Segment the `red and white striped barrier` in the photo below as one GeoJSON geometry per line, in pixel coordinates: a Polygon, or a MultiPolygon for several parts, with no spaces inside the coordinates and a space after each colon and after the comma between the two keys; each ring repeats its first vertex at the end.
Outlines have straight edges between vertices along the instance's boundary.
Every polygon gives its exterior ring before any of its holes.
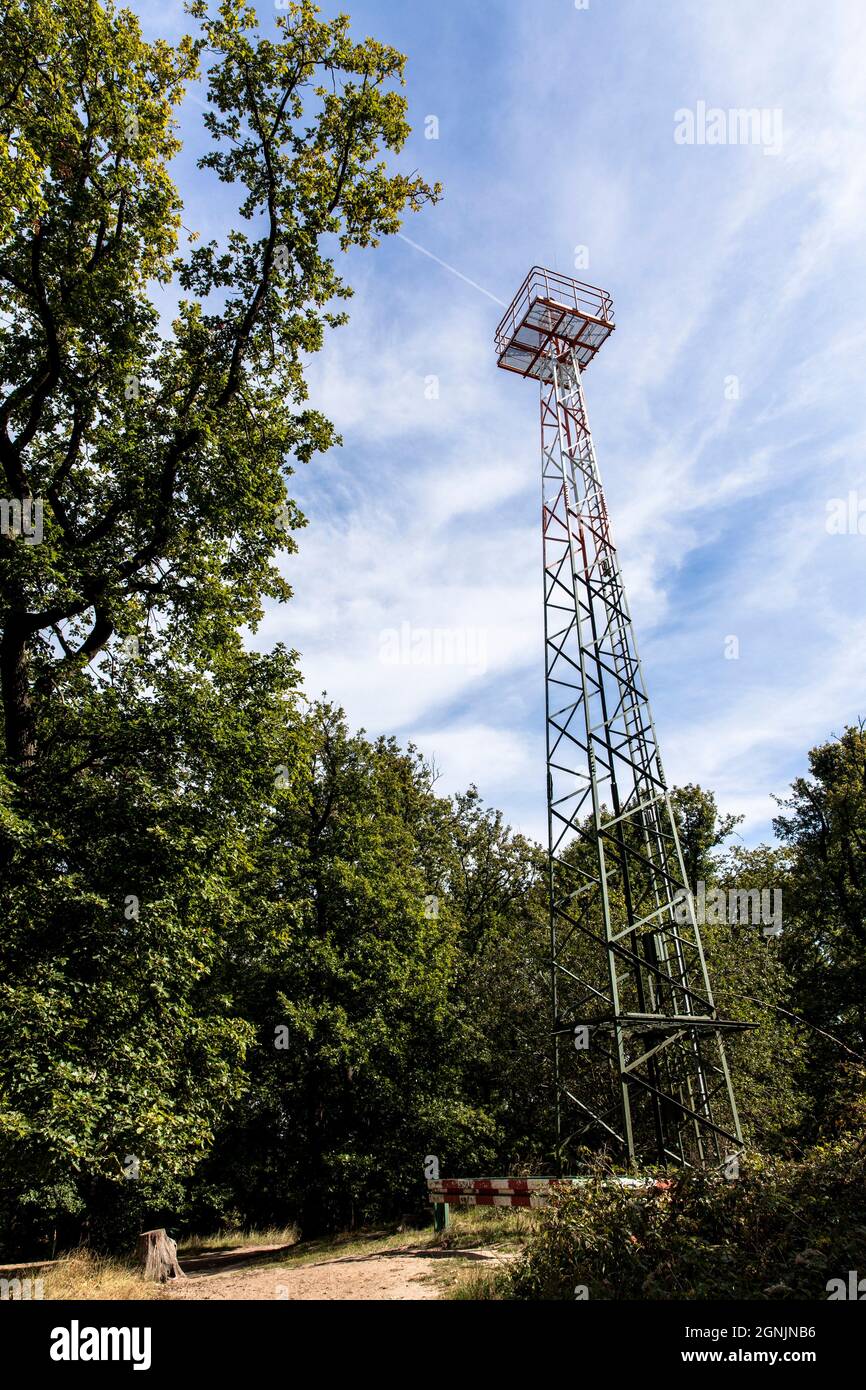
{"type": "MultiPolygon", "coordinates": [[[[428,1196],[431,1203],[443,1203],[456,1206],[494,1206],[520,1208],[537,1208],[546,1204],[554,1191],[583,1186],[590,1182],[589,1178],[559,1178],[555,1177],[507,1178],[443,1178],[427,1180],[428,1196]]],[[[638,1188],[666,1190],[672,1185],[668,1179],[646,1179],[623,1176],[604,1181],[620,1186],[638,1188]]]]}

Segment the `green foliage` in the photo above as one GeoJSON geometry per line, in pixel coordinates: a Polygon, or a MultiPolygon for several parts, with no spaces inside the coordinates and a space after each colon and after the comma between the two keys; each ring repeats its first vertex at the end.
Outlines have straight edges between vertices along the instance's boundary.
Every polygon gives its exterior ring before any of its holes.
{"type": "Polygon", "coordinates": [[[0,1084],[5,1100],[0,1149],[7,1181],[2,1223],[9,1250],[57,1230],[61,1241],[127,1242],[137,1226],[158,1220],[172,1227],[298,1219],[307,1234],[417,1209],[423,1204],[422,1160],[433,1152],[445,1171],[477,1171],[537,1161],[549,1122],[549,1099],[538,1057],[547,1029],[544,994],[531,975],[538,853],[469,794],[453,802],[435,795],[430,772],[415,751],[349,734],[340,712],[325,704],[302,715],[284,699],[294,668],[280,651],[268,659],[239,654],[206,678],[167,667],[146,705],[132,684],[119,687],[113,721],[102,711],[101,760],[72,782],[45,788],[39,824],[5,819],[9,915],[0,948],[2,971],[0,1084]]]}
{"type": "MultiPolygon", "coordinates": [[[[201,1221],[218,1216],[221,1205],[259,1223],[291,1209],[307,1234],[393,1215],[423,1202],[422,1166],[426,1154],[437,1154],[444,1171],[477,1171],[497,1162],[521,1083],[502,1078],[502,1057],[515,1027],[515,991],[501,985],[480,1018],[475,1006],[491,973],[476,968],[492,945],[505,952],[517,925],[508,910],[523,890],[529,846],[503,829],[500,818],[481,812],[474,794],[451,803],[435,796],[429,771],[413,749],[403,752],[390,740],[350,736],[340,713],[327,705],[313,711],[288,758],[294,777],[278,801],[254,894],[261,910],[255,938],[234,953],[246,963],[240,985],[246,1013],[258,1019],[258,1040],[251,1067],[252,1086],[230,1116],[202,1175],[201,1221]]],[[[537,1091],[537,1073],[523,1080],[537,1091]]]]}
{"type": "MultiPolygon", "coordinates": [[[[308,405],[302,362],[346,316],[333,307],[352,293],[326,249],[373,245],[438,191],[391,166],[407,135],[402,55],[372,39],[352,41],[345,16],[326,23],[306,0],[276,17],[278,39],[263,38],[245,0],[188,6],[199,32],[175,45],[144,42],[136,16],[106,0],[10,0],[0,34],[2,211],[0,215],[0,462],[5,499],[44,506],[41,543],[0,534],[0,695],[3,709],[0,779],[0,888],[4,899],[0,999],[0,1158],[7,1181],[1,1220],[11,1246],[39,1236],[125,1238],[140,1220],[183,1210],[184,1184],[254,1074],[245,1061],[264,1024],[252,966],[278,955],[308,911],[269,879],[281,762],[309,756],[291,698],[299,680],[293,653],[248,654],[239,634],[259,621],[264,600],[290,595],[274,561],[304,520],[285,489],[294,465],[335,442],[331,425],[308,405]],[[210,148],[201,166],[237,191],[240,226],[219,244],[179,251],[182,203],[167,166],[179,149],[173,114],[206,54],[210,148]],[[171,332],[162,334],[153,283],[176,288],[181,297],[171,332]]],[[[399,954],[412,887],[385,908],[397,936],[379,982],[383,989],[411,967],[399,954]]],[[[421,979],[417,991],[435,1015],[435,989],[421,979]]],[[[375,957],[372,921],[364,948],[375,957]]],[[[350,969],[362,979],[364,955],[350,969]]]]}
{"type": "Polygon", "coordinates": [[[785,882],[785,931],[782,940],[783,959],[793,981],[790,1008],[810,1025],[808,1082],[811,1104],[808,1131],[812,1136],[833,1134],[841,1110],[849,1108],[866,1055],[866,732],[862,725],[848,727],[839,738],[809,752],[809,776],[797,778],[774,826],[790,853],[791,868],[785,882]]]}
{"type": "Polygon", "coordinates": [[[694,892],[699,881],[710,881],[715,878],[720,849],[742,821],[742,816],[719,813],[715,795],[692,783],[680,788],[674,788],[671,794],[671,801],[676,820],[687,883],[694,892]]]}
{"type": "MultiPolygon", "coordinates": [[[[302,360],[344,316],[329,306],[351,294],[322,245],[327,237],[345,251],[397,230],[402,212],[438,195],[418,176],[390,172],[380,155],[399,152],[407,136],[401,54],[370,39],[352,42],[345,17],[324,23],[308,0],[277,16],[278,42],[262,37],[247,0],[225,0],[213,15],[203,0],[189,6],[201,33],[176,45],[145,43],[133,13],[91,0],[31,4],[12,0],[0,45],[4,98],[0,119],[0,152],[15,200],[0,218],[0,274],[4,312],[0,335],[0,459],[7,498],[44,505],[42,543],[0,534],[0,672],[7,762],[23,786],[62,702],[82,699],[87,664],[127,639],[170,633],[186,661],[204,661],[243,624],[257,625],[263,598],[290,594],[273,560],[303,520],[284,487],[294,465],[335,442],[331,425],[307,404],[302,360]],[[200,165],[238,191],[241,223],[223,248],[214,243],[177,255],[182,203],[167,168],[178,148],[173,113],[204,52],[208,55],[206,125],[213,142],[200,165]],[[163,337],[151,282],[174,282],[183,295],[171,333],[163,337]]],[[[105,662],[91,678],[105,680],[105,662]]]]}
{"type": "Polygon", "coordinates": [[[748,1144],[771,1154],[800,1152],[800,1130],[805,1102],[803,1086],[808,1042],[785,1010],[790,1002],[792,981],[783,959],[782,937],[765,933],[761,912],[781,903],[784,924],[790,856],[785,848],[762,845],[750,850],[729,841],[743,817],[719,813],[715,795],[691,783],[672,792],[687,880],[694,894],[702,882],[705,921],[699,926],[715,1002],[721,1017],[753,1023],[758,1027],[731,1037],[726,1046],[741,1123],[748,1144]]]}
{"type": "Polygon", "coordinates": [[[507,828],[500,813],[484,808],[474,787],[449,805],[444,825],[450,835],[433,879],[444,893],[447,908],[459,925],[459,954],[450,1005],[462,1022],[468,1066],[464,1068],[462,1087],[466,1099],[497,1119],[500,1138],[496,1157],[497,1171],[528,1171],[549,1166],[552,1156],[552,1114],[548,912],[546,898],[546,858],[537,846],[507,828]]]}
{"type": "Polygon", "coordinates": [[[827,1299],[827,1282],[866,1266],[866,1151],[860,1141],[849,1138],[811,1152],[798,1163],[754,1156],[743,1162],[739,1179],[730,1181],[694,1172],[679,1177],[668,1190],[635,1190],[604,1183],[601,1169],[589,1185],[558,1197],[540,1216],[539,1224],[523,1255],[503,1281],[504,1296],[524,1300],[626,1299],[720,1299],[796,1300],[827,1299]]]}
{"type": "Polygon", "coordinates": [[[74,779],[31,780],[28,819],[7,814],[0,825],[5,910],[0,949],[0,1159],[6,1176],[2,1224],[11,1247],[53,1231],[74,1244],[84,1231],[102,1239],[128,1237],[139,1221],[182,1208],[184,1183],[211,1142],[217,1121],[247,1083],[242,1063],[255,1034],[223,981],[233,936],[256,909],[247,896],[249,869],[272,793],[276,746],[286,714],[276,688],[291,675],[291,663],[278,652],[271,659],[241,657],[206,676],[164,668],[147,702],[129,682],[100,704],[99,757],[74,779]]]}
{"type": "Polygon", "coordinates": [[[722,1016],[750,1022],[758,1026],[735,1037],[727,1047],[743,1130],[748,1144],[768,1153],[794,1154],[801,1151],[801,1127],[806,1104],[805,1083],[809,1039],[789,1013],[792,982],[783,957],[783,937],[765,933],[766,923],[733,919],[739,905],[737,895],[764,893],[763,904],[781,903],[784,918],[788,855],[786,850],[763,845],[751,850],[735,845],[720,860],[708,884],[725,894],[727,922],[718,924],[708,921],[701,931],[716,1004],[722,1016]]]}

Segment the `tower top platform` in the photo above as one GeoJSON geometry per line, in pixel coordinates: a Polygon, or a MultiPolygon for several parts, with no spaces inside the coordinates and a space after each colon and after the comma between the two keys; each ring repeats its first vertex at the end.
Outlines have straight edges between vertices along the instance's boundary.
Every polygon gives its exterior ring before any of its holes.
{"type": "Polygon", "coordinates": [[[531,269],[496,329],[495,343],[499,367],[547,382],[552,378],[551,352],[557,359],[573,351],[580,370],[584,370],[614,329],[612,299],[604,290],[537,266],[531,269]]]}

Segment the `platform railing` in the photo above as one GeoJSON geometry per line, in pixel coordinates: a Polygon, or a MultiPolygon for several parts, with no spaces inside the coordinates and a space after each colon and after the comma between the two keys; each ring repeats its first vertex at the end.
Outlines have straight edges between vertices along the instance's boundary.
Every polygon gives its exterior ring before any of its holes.
{"type": "Polygon", "coordinates": [[[613,307],[611,295],[604,290],[536,265],[529,272],[496,328],[495,335],[497,353],[501,357],[523,323],[533,303],[539,301],[548,302],[585,317],[613,326],[613,307]]]}

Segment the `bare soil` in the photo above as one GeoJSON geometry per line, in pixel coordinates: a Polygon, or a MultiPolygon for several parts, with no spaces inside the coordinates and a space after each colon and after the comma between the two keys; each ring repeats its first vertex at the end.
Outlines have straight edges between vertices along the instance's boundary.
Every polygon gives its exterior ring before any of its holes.
{"type": "Polygon", "coordinates": [[[435,1250],[409,1245],[402,1247],[342,1255],[307,1263],[274,1261],[280,1247],[266,1246],[239,1247],[211,1254],[181,1257],[181,1265],[188,1278],[167,1284],[164,1296],[172,1299],[283,1300],[436,1300],[441,1292],[436,1273],[444,1273],[446,1260],[451,1271],[456,1267],[494,1268],[509,1257],[493,1248],[435,1250]]]}

